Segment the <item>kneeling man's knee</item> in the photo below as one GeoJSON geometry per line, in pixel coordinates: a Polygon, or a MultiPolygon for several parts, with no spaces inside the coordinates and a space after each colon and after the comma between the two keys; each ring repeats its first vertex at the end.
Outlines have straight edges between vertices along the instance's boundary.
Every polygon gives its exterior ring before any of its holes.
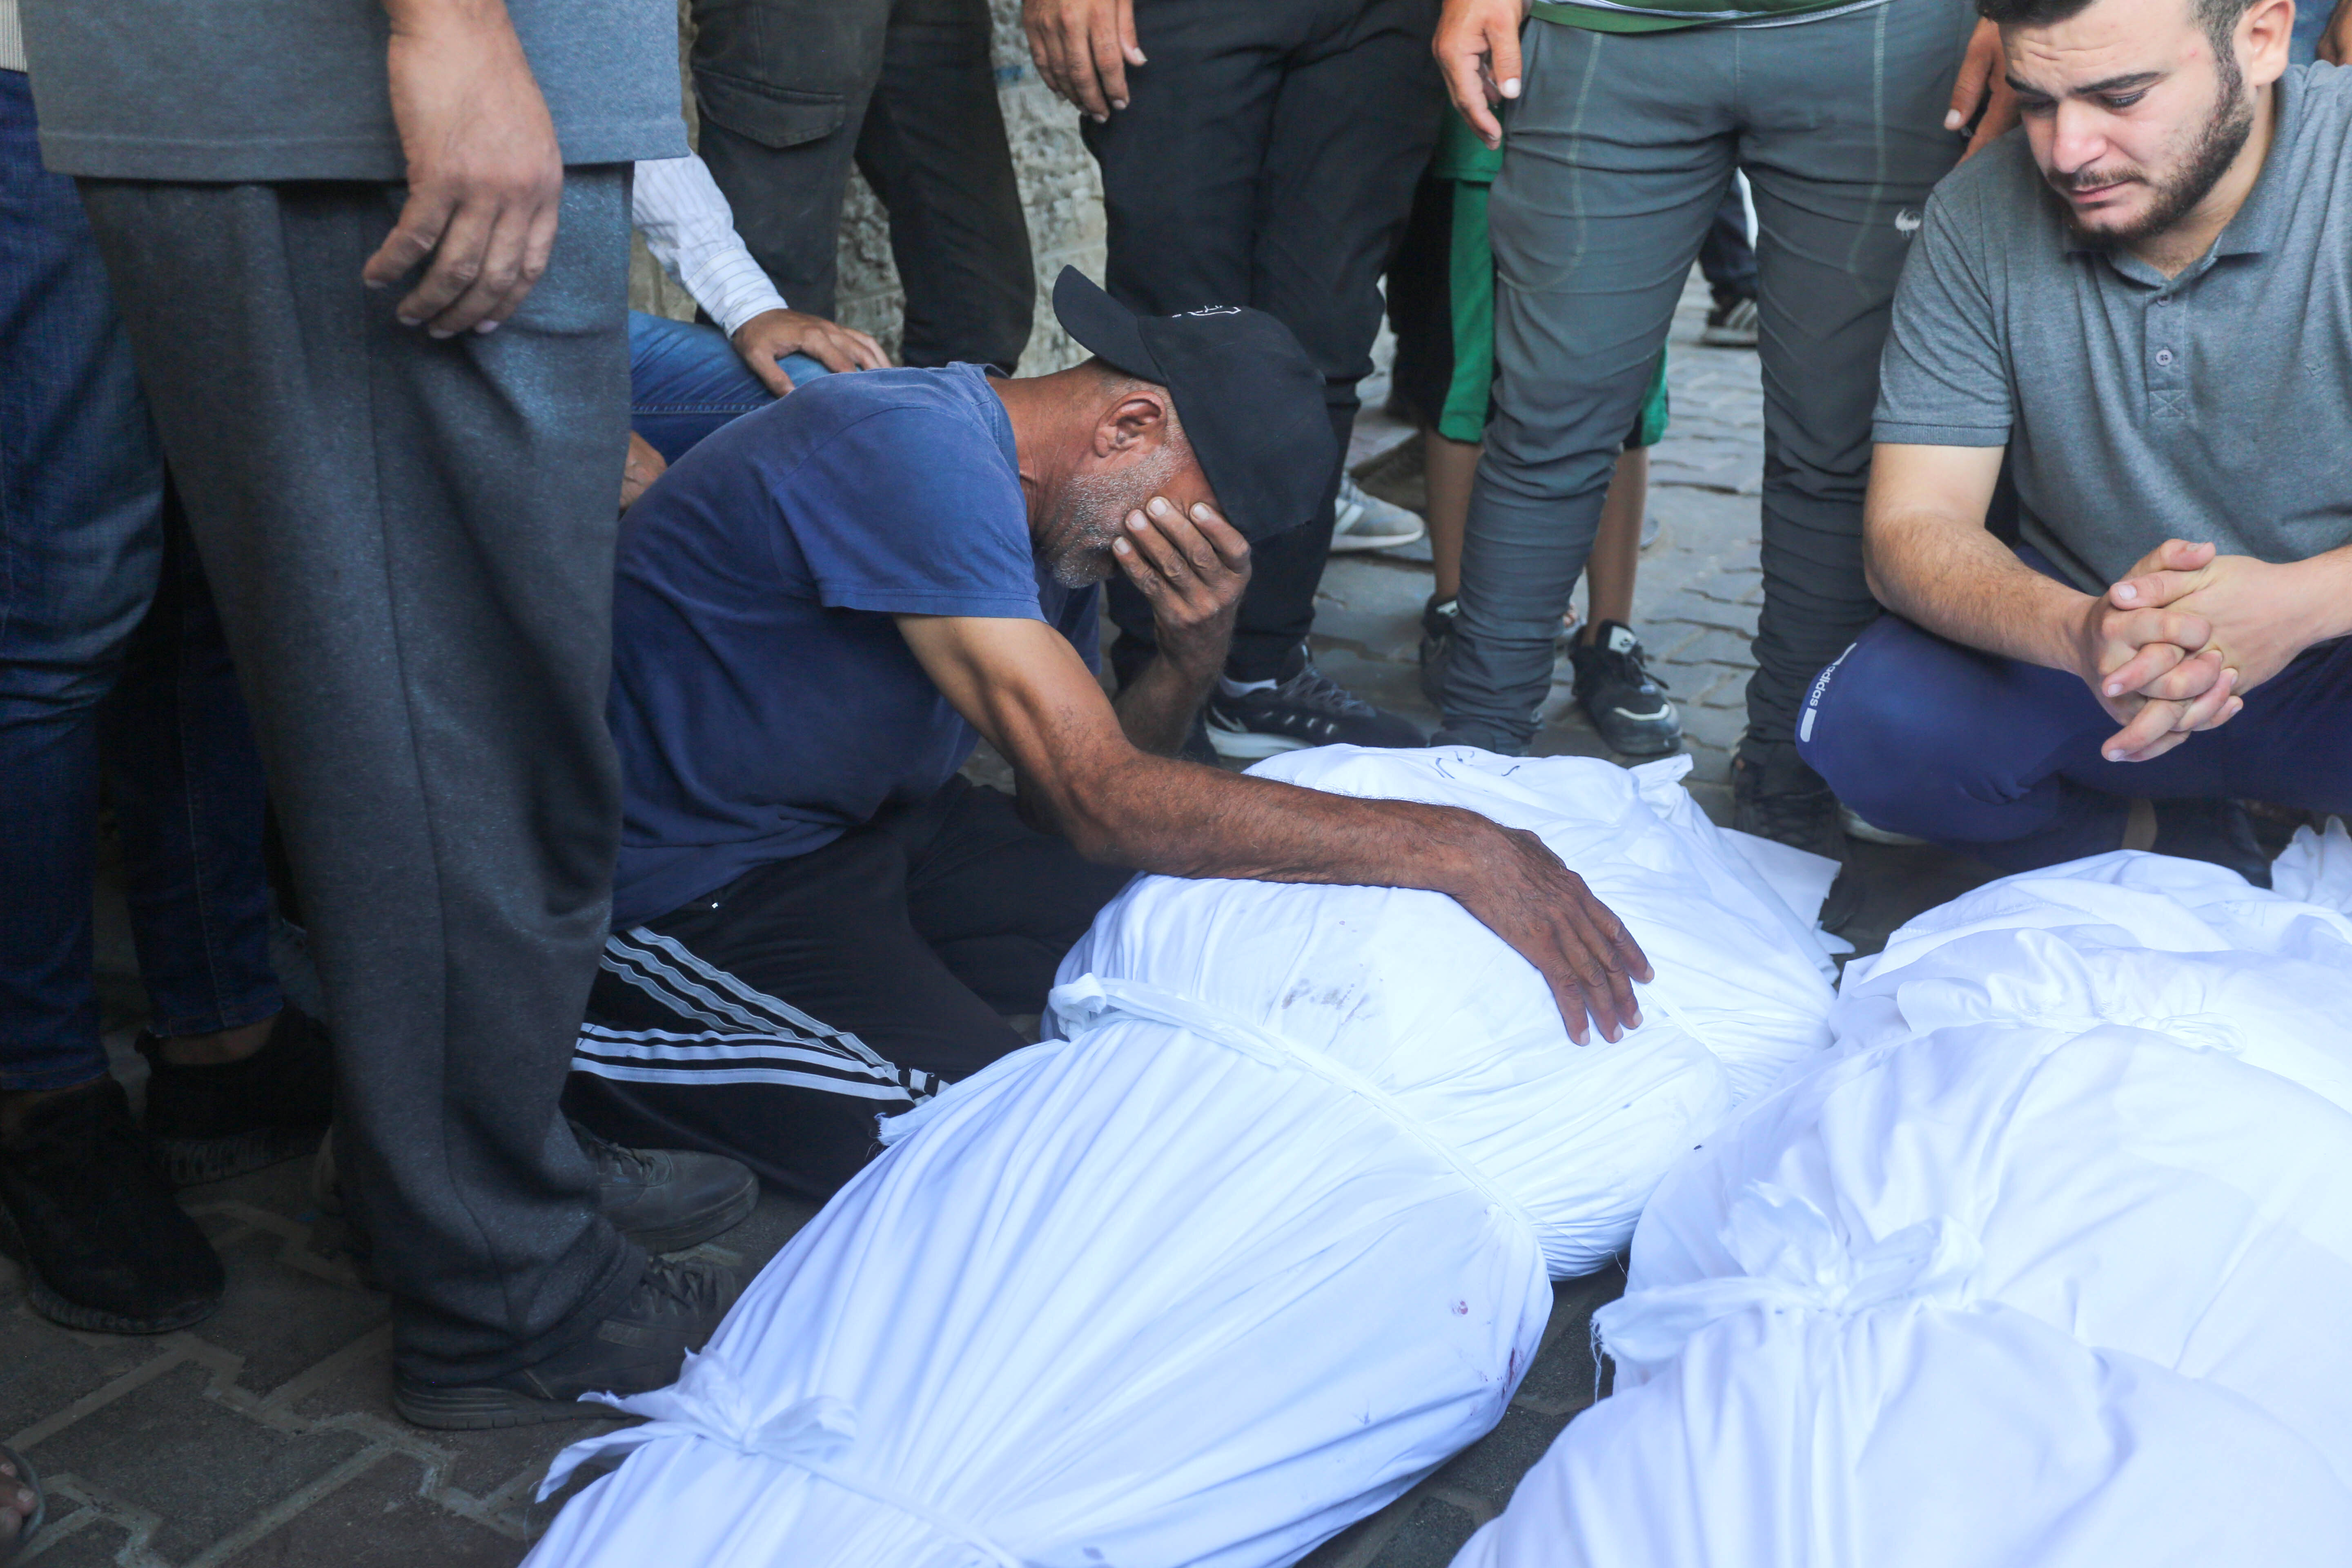
{"type": "Polygon", "coordinates": [[[1918,793],[1922,779],[1951,772],[1964,762],[1954,751],[1956,713],[1931,672],[1919,668],[1914,645],[1932,642],[1916,628],[1889,616],[1872,628],[1813,679],[1796,731],[1800,753],[1839,797],[1874,822],[1900,814],[1901,803],[1918,793]]]}

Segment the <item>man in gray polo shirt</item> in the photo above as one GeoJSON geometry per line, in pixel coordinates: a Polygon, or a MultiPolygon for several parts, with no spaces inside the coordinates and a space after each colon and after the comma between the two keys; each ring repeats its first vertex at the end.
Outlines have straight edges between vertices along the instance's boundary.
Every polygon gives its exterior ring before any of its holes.
{"type": "Polygon", "coordinates": [[[1815,681],[1799,724],[1803,755],[1864,818],[2020,869],[2131,846],[2211,859],[2268,884],[2237,797],[2340,813],[2352,805],[2352,71],[2286,65],[2291,0],[1982,0],[2000,33],[2025,125],[1938,187],[1898,292],[1883,372],[1864,539],[1873,589],[1891,611],[1815,681]],[[2016,487],[2021,542],[2013,552],[1986,528],[2005,451],[2016,487]]]}
{"type": "Polygon", "coordinates": [[[629,407],[625,300],[631,161],[684,153],[673,0],[25,0],[23,16],[46,163],[79,184],[162,441],[211,577],[260,742],[337,1045],[339,1164],[394,1307],[395,1405],[414,1420],[446,1427],[590,1416],[579,1392],[665,1384],[724,1310],[732,1281],[716,1264],[647,1261],[724,1228],[756,1197],[747,1171],[708,1156],[644,1161],[572,1135],[558,1101],[606,929],[618,818],[616,761],[604,721],[616,509],[629,407]]]}

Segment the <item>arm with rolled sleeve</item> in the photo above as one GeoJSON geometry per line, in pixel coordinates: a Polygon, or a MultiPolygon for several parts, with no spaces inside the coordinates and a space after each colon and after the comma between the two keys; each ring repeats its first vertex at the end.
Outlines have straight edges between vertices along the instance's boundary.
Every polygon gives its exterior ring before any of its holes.
{"type": "Polygon", "coordinates": [[[640,161],[635,167],[632,217],[655,259],[730,336],[764,311],[786,310],[786,302],[735,233],[730,205],[699,157],[691,153],[680,158],[640,161]]]}

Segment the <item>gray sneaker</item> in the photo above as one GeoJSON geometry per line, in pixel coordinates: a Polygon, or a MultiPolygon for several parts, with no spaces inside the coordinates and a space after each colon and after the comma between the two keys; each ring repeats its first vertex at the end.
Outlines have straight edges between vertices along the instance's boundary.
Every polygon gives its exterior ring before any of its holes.
{"type": "Polygon", "coordinates": [[[1351,476],[1343,476],[1336,500],[1336,520],[1330,548],[1334,553],[1394,548],[1417,542],[1426,531],[1423,519],[1409,510],[1368,494],[1351,476]]]}

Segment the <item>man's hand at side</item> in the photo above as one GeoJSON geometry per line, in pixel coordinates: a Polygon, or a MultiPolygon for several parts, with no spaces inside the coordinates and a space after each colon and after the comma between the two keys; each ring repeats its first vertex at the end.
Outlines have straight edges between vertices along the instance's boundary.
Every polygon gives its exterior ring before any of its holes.
{"type": "Polygon", "coordinates": [[[1455,808],[1327,794],[1150,755],[1130,745],[1091,673],[1058,633],[1038,621],[901,616],[898,624],[909,647],[950,703],[1013,763],[1050,819],[1081,853],[1099,861],[1178,876],[1418,888],[1449,893],[1537,968],[1553,994],[1572,1039],[1587,1039],[1587,1017],[1610,1040],[1641,1020],[1631,985],[1652,977],[1650,966],[1623,924],[1535,836],[1455,808]]]}
{"type": "Polygon", "coordinates": [[[1959,161],[1964,162],[2019,122],[2014,91],[2009,86],[2004,56],[1998,27],[1988,19],[1979,19],[1971,32],[1952,92],[1944,128],[1956,133],[1967,129],[1973,118],[1976,126],[1959,161]]]}
{"type": "Polygon", "coordinates": [[[633,429],[629,434],[618,505],[625,512],[665,470],[667,465],[662,455],[633,429]]]}
{"type": "Polygon", "coordinates": [[[1121,692],[1114,707],[1128,738],[1140,750],[1171,756],[1181,749],[1211,685],[1223,668],[1238,605],[1250,577],[1250,550],[1247,542],[1207,503],[1196,503],[1189,519],[1165,497],[1157,497],[1125,520],[1127,533],[1113,547],[1114,557],[1126,578],[1143,594],[1152,611],[1157,655],[1121,692]]]}
{"type": "Polygon", "coordinates": [[[1519,30],[1526,17],[1527,0],[1445,0],[1432,47],[1454,106],[1490,148],[1500,147],[1503,132],[1493,105],[1518,97],[1523,88],[1519,30]]]}
{"type": "Polygon", "coordinates": [[[806,312],[782,309],[764,311],[744,322],[730,335],[730,342],[749,369],[772,393],[781,397],[793,390],[793,383],[778,362],[795,352],[806,354],[834,372],[889,368],[889,359],[877,341],[863,332],[806,312]]]}
{"type": "Polygon", "coordinates": [[[1049,89],[1099,122],[1129,104],[1126,68],[1148,63],[1137,42],[1132,0],[1023,0],[1023,24],[1038,73],[1049,89]]]}
{"type": "Polygon", "coordinates": [[[501,0],[383,0],[391,26],[387,58],[391,103],[405,161],[408,195],[394,229],[362,270],[369,287],[390,288],[429,259],[423,277],[396,308],[400,321],[444,338],[469,329],[487,333],[513,314],[546,269],[558,224],[563,163],[551,118],[501,0]]]}

